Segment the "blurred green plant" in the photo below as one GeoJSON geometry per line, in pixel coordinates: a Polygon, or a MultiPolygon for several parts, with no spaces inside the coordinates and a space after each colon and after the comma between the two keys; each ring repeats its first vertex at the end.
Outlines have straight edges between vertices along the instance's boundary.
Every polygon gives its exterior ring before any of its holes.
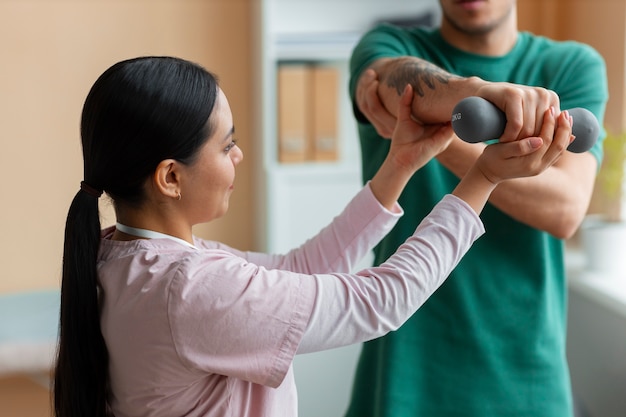
{"type": "Polygon", "coordinates": [[[622,209],[624,189],[626,154],[626,132],[615,134],[607,130],[607,135],[603,143],[604,151],[604,157],[602,165],[598,173],[597,182],[604,200],[604,209],[606,220],[613,222],[618,222],[624,220],[621,215],[622,209]]]}

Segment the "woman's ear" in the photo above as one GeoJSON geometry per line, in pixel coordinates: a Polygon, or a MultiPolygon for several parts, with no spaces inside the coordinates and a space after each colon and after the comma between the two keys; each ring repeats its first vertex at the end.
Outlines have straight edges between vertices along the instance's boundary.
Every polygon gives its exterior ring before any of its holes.
{"type": "Polygon", "coordinates": [[[173,159],[167,159],[160,162],[156,168],[153,177],[154,185],[157,191],[163,196],[170,198],[179,199],[181,186],[180,181],[179,163],[173,159]]]}

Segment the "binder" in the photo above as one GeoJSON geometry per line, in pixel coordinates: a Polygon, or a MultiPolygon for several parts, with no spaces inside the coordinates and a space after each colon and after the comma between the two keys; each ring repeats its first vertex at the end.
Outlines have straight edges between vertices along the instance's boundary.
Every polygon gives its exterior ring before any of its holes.
{"type": "Polygon", "coordinates": [[[311,112],[309,142],[309,159],[316,161],[334,161],[338,159],[338,121],[339,99],[339,69],[331,66],[318,65],[311,66],[311,112]]]}
{"type": "Polygon", "coordinates": [[[278,92],[277,96],[278,106],[278,159],[282,163],[304,162],[307,158],[307,149],[309,141],[307,137],[309,133],[309,120],[311,111],[310,88],[310,71],[307,64],[280,64],[278,68],[277,85],[278,92]]]}

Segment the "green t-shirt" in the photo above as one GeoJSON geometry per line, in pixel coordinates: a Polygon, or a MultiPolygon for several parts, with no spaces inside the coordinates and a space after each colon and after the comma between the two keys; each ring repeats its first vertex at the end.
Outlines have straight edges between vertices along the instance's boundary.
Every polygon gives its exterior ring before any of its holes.
{"type": "MultiPolygon", "coordinates": [[[[564,266],[564,241],[525,225],[488,204],[481,215],[487,233],[477,241],[443,285],[399,330],[364,345],[358,364],[348,416],[353,417],[423,417],[503,417],[507,416],[568,417],[573,411],[565,352],[566,314],[566,284],[564,266]]],[[[445,43],[438,30],[404,29],[383,24],[367,33],[355,48],[351,61],[350,93],[353,98],[357,78],[374,59],[407,55],[420,57],[460,76],[475,75],[489,81],[505,81],[548,88],[559,93],[561,108],[585,107],[602,120],[608,93],[604,61],[594,49],[576,42],[558,42],[521,32],[514,50],[502,57],[486,57],[464,52],[445,43]]],[[[407,238],[436,203],[458,183],[458,179],[434,159],[413,177],[399,201],[406,212],[395,228],[375,249],[376,263],[382,263],[407,238]]],[[[370,179],[384,160],[390,142],[379,137],[371,125],[359,122],[364,181],[370,179]]],[[[591,151],[599,162],[602,157],[602,137],[591,151]]]]}

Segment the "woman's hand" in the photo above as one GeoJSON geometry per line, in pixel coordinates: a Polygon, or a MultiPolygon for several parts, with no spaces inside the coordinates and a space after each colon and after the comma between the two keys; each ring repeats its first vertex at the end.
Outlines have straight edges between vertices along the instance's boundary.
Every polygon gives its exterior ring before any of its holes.
{"type": "Polygon", "coordinates": [[[554,164],[561,156],[574,138],[571,133],[572,123],[571,117],[567,111],[561,112],[557,117],[555,108],[551,107],[545,113],[542,119],[541,131],[539,137],[531,137],[517,141],[505,143],[500,143],[487,146],[477,161],[476,166],[490,181],[496,184],[507,179],[532,176],[539,174],[554,164]]]}
{"type": "Polygon", "coordinates": [[[571,134],[572,120],[567,112],[561,112],[557,118],[555,108],[551,107],[545,113],[543,117],[540,136],[533,136],[511,142],[501,142],[492,144],[485,147],[481,155],[456,187],[453,194],[467,202],[476,212],[480,213],[497,184],[509,179],[533,176],[542,173],[556,162],[563,154],[569,144],[574,139],[571,134]]]}
{"type": "Polygon", "coordinates": [[[370,188],[381,204],[389,209],[393,207],[411,177],[415,172],[448,146],[454,136],[450,123],[424,126],[414,121],[411,115],[411,106],[413,98],[413,91],[410,85],[407,85],[401,97],[398,108],[398,116],[392,135],[391,144],[387,157],[370,183],[370,188]]]}
{"type": "Polygon", "coordinates": [[[399,169],[406,169],[412,174],[441,152],[445,150],[454,136],[450,123],[431,125],[423,125],[415,121],[411,116],[412,103],[414,95],[411,85],[407,85],[402,94],[398,107],[398,117],[392,135],[391,144],[388,156],[399,169]]]}

